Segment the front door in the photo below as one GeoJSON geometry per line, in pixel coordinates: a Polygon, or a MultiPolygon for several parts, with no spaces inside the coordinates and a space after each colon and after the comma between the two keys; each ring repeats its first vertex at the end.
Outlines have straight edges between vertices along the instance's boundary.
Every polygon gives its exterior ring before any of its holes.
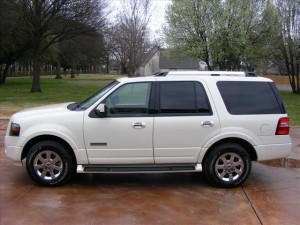
{"type": "Polygon", "coordinates": [[[85,141],[89,162],[91,164],[154,164],[153,153],[153,116],[148,114],[151,86],[151,82],[142,82],[140,83],[132,83],[124,84],[107,97],[102,103],[105,103],[107,111],[107,115],[104,119],[96,116],[85,115],[84,128],[85,141]]]}

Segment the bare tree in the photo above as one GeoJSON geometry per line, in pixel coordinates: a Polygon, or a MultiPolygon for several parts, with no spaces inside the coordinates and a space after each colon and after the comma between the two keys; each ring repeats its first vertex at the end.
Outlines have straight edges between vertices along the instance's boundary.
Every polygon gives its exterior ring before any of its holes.
{"type": "Polygon", "coordinates": [[[103,38],[102,34],[95,32],[94,35],[81,35],[74,38],[62,41],[59,44],[59,53],[57,59],[57,68],[56,79],[60,79],[61,77],[60,71],[61,67],[61,61],[67,64],[71,70],[71,78],[75,78],[75,71],[77,74],[79,70],[89,70],[89,68],[97,68],[104,63],[105,54],[105,50],[103,38]]]}
{"type": "Polygon", "coordinates": [[[128,55],[128,43],[127,39],[126,34],[122,33],[122,31],[119,26],[115,25],[110,27],[109,27],[106,32],[106,42],[107,48],[109,51],[109,55],[107,56],[111,59],[115,60],[120,64],[121,68],[121,72],[122,74],[126,74],[128,73],[127,69],[128,55]]]}
{"type": "Polygon", "coordinates": [[[63,40],[70,39],[85,33],[93,32],[96,30],[100,30],[104,23],[104,18],[103,9],[105,6],[104,0],[19,0],[17,10],[20,15],[20,27],[26,39],[30,41],[32,51],[33,69],[33,79],[31,92],[41,92],[40,81],[40,76],[41,58],[44,52],[52,45],[63,40]]]}
{"type": "Polygon", "coordinates": [[[149,48],[150,46],[148,38],[149,34],[149,30],[148,27],[151,15],[150,10],[150,0],[123,0],[122,5],[122,11],[117,15],[116,19],[116,23],[110,30],[109,34],[109,38],[112,43],[111,47],[112,52],[115,58],[120,64],[122,68],[122,73],[128,73],[129,76],[134,76],[136,70],[144,58],[145,53],[149,48]]]}

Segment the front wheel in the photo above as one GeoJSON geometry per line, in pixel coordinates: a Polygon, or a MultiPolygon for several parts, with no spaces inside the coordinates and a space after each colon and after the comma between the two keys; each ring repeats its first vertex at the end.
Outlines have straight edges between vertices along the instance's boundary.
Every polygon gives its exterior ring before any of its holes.
{"type": "Polygon", "coordinates": [[[228,188],[236,187],[245,181],[249,175],[251,170],[251,159],[249,153],[241,145],[233,143],[226,143],[214,147],[206,158],[204,162],[204,171],[207,178],[211,184],[217,187],[228,188]]]}
{"type": "Polygon", "coordinates": [[[31,147],[27,156],[26,164],[26,168],[29,175],[34,181],[41,185],[46,186],[58,186],[63,184],[69,180],[72,175],[73,161],[71,156],[61,144],[53,141],[42,141],[31,147]]]}

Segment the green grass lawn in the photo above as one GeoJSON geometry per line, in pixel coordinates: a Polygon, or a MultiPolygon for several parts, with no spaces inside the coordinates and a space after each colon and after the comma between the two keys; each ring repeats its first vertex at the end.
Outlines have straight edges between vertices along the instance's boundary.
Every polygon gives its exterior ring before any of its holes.
{"type": "Polygon", "coordinates": [[[280,91],[280,93],[281,95],[286,108],[286,110],[290,118],[290,122],[291,126],[300,126],[300,95],[292,94],[292,92],[290,91],[280,91]]]}
{"type": "Polygon", "coordinates": [[[31,77],[17,78],[7,78],[6,84],[0,86],[0,105],[5,106],[9,106],[28,107],[56,103],[76,101],[81,101],[96,92],[102,88],[107,84],[113,80],[121,76],[109,75],[79,75],[74,79],[68,78],[58,79],[54,79],[54,76],[45,76],[41,77],[41,85],[42,93],[30,93],[31,85],[31,77]]]}
{"type": "MultiPolygon", "coordinates": [[[[24,108],[48,104],[75,101],[82,101],[92,94],[96,92],[110,82],[121,76],[113,75],[80,75],[73,79],[69,78],[69,77],[57,80],[52,76],[45,76],[41,77],[41,83],[42,93],[30,93],[31,85],[31,77],[17,78],[7,78],[6,84],[0,86],[0,106],[7,107],[11,107],[24,108]]],[[[289,91],[280,91],[282,97],[291,121],[291,126],[300,126],[300,95],[293,94],[289,91]]]]}

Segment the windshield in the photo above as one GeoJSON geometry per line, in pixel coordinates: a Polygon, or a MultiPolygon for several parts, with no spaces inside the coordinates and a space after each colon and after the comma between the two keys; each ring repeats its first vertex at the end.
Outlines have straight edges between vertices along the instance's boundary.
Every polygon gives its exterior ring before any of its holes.
{"type": "Polygon", "coordinates": [[[75,108],[79,110],[84,110],[90,107],[91,106],[102,97],[114,87],[118,84],[120,83],[116,80],[110,83],[98,92],[88,98],[77,105],[75,108]]]}

